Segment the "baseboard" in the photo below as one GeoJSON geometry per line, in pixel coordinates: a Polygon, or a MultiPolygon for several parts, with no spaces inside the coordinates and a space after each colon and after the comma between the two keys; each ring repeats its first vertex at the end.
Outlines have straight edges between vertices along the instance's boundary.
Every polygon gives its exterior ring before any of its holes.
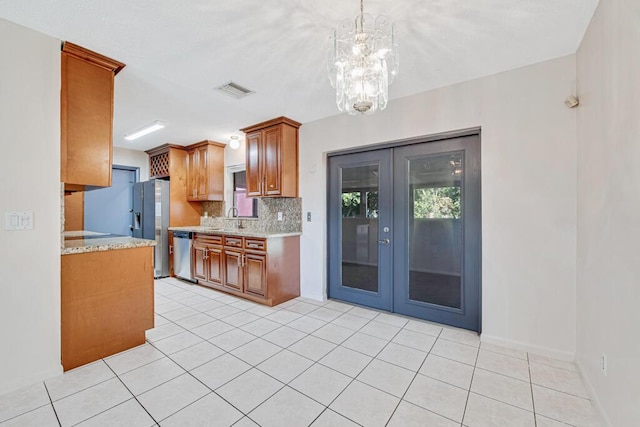
{"type": "Polygon", "coordinates": [[[324,296],[320,294],[301,294],[301,297],[313,300],[322,302],[326,301],[326,297],[325,299],[324,296]]]}
{"type": "Polygon", "coordinates": [[[576,358],[575,362],[577,366],[592,403],[601,421],[603,421],[605,427],[612,427],[612,424],[601,402],[597,393],[596,393],[592,383],[589,378],[585,373],[585,371],[580,361],[576,358]]]}
{"type": "Polygon", "coordinates": [[[515,349],[532,353],[539,355],[561,360],[573,362],[575,359],[575,352],[566,352],[541,346],[537,346],[497,337],[489,336],[483,333],[481,336],[481,342],[485,342],[488,344],[492,344],[515,349]]]}
{"type": "Polygon", "coordinates": [[[63,372],[63,368],[61,364],[58,367],[43,371],[38,372],[12,381],[6,382],[3,381],[0,386],[0,395],[2,395],[27,387],[62,374],[63,372]]]}

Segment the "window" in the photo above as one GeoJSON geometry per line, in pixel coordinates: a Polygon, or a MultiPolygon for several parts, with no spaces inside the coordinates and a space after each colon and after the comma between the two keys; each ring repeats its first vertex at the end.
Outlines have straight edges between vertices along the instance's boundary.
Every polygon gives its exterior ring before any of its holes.
{"type": "Polygon", "coordinates": [[[257,199],[253,197],[246,197],[246,171],[233,172],[233,205],[238,211],[238,217],[257,217],[257,199]]]}
{"type": "Polygon", "coordinates": [[[448,218],[459,219],[461,214],[460,205],[461,195],[459,185],[452,187],[442,187],[414,188],[413,193],[413,218],[448,218]]]}
{"type": "Polygon", "coordinates": [[[356,218],[360,217],[373,218],[378,218],[378,191],[354,191],[352,192],[342,192],[342,214],[343,218],[356,218]],[[362,203],[363,199],[365,202],[363,207],[362,203]]]}

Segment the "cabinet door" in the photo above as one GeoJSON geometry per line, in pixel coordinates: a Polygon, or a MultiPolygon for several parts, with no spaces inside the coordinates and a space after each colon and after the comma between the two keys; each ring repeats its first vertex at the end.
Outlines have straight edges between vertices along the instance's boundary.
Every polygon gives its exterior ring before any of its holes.
{"type": "Polygon", "coordinates": [[[251,133],[246,135],[246,174],[247,196],[252,197],[261,195],[262,173],[260,165],[261,152],[261,131],[251,133]]]}
{"type": "Polygon", "coordinates": [[[264,180],[263,195],[268,195],[272,196],[281,194],[281,125],[266,128],[263,133],[263,172],[264,180]]]}
{"type": "Polygon", "coordinates": [[[267,254],[259,254],[245,253],[246,264],[245,271],[246,271],[245,284],[245,292],[262,296],[266,296],[266,282],[267,284],[266,269],[267,264],[266,261],[267,254]]]}
{"type": "Polygon", "coordinates": [[[196,149],[192,149],[187,154],[187,185],[186,193],[188,201],[193,201],[197,200],[197,188],[198,166],[197,161],[198,153],[196,149]]]}
{"type": "Polygon", "coordinates": [[[208,151],[207,146],[202,146],[197,148],[197,192],[197,200],[208,200],[208,177],[207,173],[208,157],[208,151]]]}
{"type": "Polygon", "coordinates": [[[195,244],[193,246],[193,272],[194,278],[199,280],[206,281],[207,279],[207,260],[206,258],[208,250],[206,246],[195,244]]]}
{"type": "Polygon", "coordinates": [[[223,285],[224,281],[223,280],[223,251],[221,247],[212,246],[208,248],[207,259],[207,281],[219,285],[223,285]]]}
{"type": "Polygon", "coordinates": [[[99,186],[103,187],[111,185],[112,158],[112,125],[114,74],[109,70],[63,52],[62,57],[61,118],[61,135],[62,139],[61,150],[62,161],[61,168],[62,181],[69,184],[99,186]]]}
{"type": "Polygon", "coordinates": [[[243,290],[243,253],[241,252],[232,251],[225,249],[224,252],[224,286],[234,290],[242,292],[243,290]]]}

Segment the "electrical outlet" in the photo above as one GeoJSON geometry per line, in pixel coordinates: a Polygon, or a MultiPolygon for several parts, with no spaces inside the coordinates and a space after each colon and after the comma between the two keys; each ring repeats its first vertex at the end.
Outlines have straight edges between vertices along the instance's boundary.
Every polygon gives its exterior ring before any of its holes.
{"type": "Polygon", "coordinates": [[[277,215],[277,220],[279,221],[283,221],[283,214],[282,212],[278,212],[277,215]]]}
{"type": "Polygon", "coordinates": [[[604,353],[602,353],[601,360],[601,369],[603,376],[607,376],[607,355],[604,353]]]}

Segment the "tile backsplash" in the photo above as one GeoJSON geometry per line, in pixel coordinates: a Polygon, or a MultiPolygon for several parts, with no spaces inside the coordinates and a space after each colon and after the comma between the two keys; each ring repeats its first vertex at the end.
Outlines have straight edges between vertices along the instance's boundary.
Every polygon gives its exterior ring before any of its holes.
{"type": "Polygon", "coordinates": [[[203,215],[206,213],[210,217],[220,217],[225,216],[224,208],[225,204],[223,201],[206,201],[202,203],[202,209],[203,215]]]}
{"type": "Polygon", "coordinates": [[[229,228],[236,227],[236,224],[245,229],[250,231],[267,232],[302,232],[302,205],[301,198],[258,198],[257,206],[258,210],[258,218],[226,218],[223,202],[203,202],[203,212],[207,213],[208,217],[201,217],[201,225],[204,226],[218,228],[229,228]],[[282,221],[278,220],[278,212],[282,212],[282,221]]]}

